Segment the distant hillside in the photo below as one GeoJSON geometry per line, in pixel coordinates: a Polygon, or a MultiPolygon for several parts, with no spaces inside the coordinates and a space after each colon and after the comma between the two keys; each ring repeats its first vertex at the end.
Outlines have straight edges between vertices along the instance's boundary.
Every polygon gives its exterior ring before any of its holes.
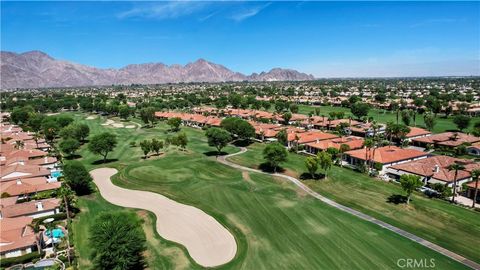
{"type": "Polygon", "coordinates": [[[275,68],[267,72],[255,73],[247,76],[241,73],[232,71],[223,66],[200,59],[184,66],[180,65],[167,65],[160,63],[132,64],[119,69],[102,69],[55,59],[40,51],[32,51],[19,54],[16,53],[1,51],[1,89],[24,88],[59,87],[84,86],[122,84],[149,84],[191,82],[255,81],[291,81],[314,80],[313,76],[295,70],[275,68]]]}

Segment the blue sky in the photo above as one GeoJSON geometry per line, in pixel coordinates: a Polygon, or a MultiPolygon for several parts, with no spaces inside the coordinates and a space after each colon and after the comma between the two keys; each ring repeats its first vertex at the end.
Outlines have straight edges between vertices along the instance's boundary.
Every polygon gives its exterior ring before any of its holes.
{"type": "Polygon", "coordinates": [[[233,70],[248,74],[268,70],[274,67],[292,68],[321,77],[461,75],[480,75],[480,2],[198,2],[7,2],[1,1],[1,50],[19,52],[41,50],[56,58],[104,68],[118,68],[131,63],[160,62],[167,64],[185,64],[201,58],[224,65],[233,70]]]}

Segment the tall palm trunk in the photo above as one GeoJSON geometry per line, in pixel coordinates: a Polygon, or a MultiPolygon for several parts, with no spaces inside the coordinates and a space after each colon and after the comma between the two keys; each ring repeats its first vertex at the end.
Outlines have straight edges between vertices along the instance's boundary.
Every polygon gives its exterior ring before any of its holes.
{"type": "Polygon", "coordinates": [[[478,184],[479,180],[480,179],[476,178],[474,196],[472,206],[473,209],[475,207],[478,191],[478,184]]]}
{"type": "Polygon", "coordinates": [[[453,189],[453,193],[451,202],[454,203],[455,203],[456,189],[457,184],[457,180],[458,170],[455,170],[454,178],[453,189]]]}

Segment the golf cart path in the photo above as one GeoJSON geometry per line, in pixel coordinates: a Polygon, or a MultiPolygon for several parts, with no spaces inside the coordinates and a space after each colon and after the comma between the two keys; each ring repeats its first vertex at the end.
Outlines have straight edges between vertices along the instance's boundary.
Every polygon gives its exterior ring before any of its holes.
{"type": "Polygon", "coordinates": [[[241,146],[241,151],[233,154],[218,157],[218,161],[224,164],[237,169],[263,174],[271,175],[287,179],[307,193],[317,199],[331,206],[348,213],[375,224],[407,238],[435,251],[461,263],[473,269],[480,270],[480,264],[466,258],[431,242],[399,228],[384,222],[346,206],[342,205],[319,194],[311,189],[296,178],[286,175],[278,173],[267,173],[263,171],[247,167],[228,161],[227,158],[245,153],[247,152],[247,148],[241,146]]]}
{"type": "Polygon", "coordinates": [[[151,192],[136,190],[125,189],[114,185],[111,181],[111,177],[118,172],[115,168],[100,168],[91,171],[90,173],[102,196],[109,202],[113,204],[125,207],[143,209],[154,213],[157,217],[156,224],[156,228],[159,234],[164,238],[171,241],[176,242],[186,247],[191,257],[199,264],[206,267],[212,267],[222,265],[228,262],[234,258],[237,250],[237,246],[233,235],[215,219],[201,210],[192,206],[179,203],[160,194],[151,192]]]}

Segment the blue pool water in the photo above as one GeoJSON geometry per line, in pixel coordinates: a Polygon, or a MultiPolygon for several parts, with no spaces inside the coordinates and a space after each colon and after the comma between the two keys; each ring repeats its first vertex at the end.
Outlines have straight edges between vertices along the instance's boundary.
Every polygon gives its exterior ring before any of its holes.
{"type": "MultiPolygon", "coordinates": [[[[57,228],[58,229],[54,229],[52,230],[53,236],[53,238],[63,238],[64,236],[64,234],[62,230],[57,228]]],[[[44,233],[49,237],[51,236],[50,230],[48,230],[44,233]]]]}
{"type": "Polygon", "coordinates": [[[62,176],[62,172],[60,171],[53,171],[55,172],[51,172],[51,176],[54,178],[58,178],[58,177],[62,176]]]}

